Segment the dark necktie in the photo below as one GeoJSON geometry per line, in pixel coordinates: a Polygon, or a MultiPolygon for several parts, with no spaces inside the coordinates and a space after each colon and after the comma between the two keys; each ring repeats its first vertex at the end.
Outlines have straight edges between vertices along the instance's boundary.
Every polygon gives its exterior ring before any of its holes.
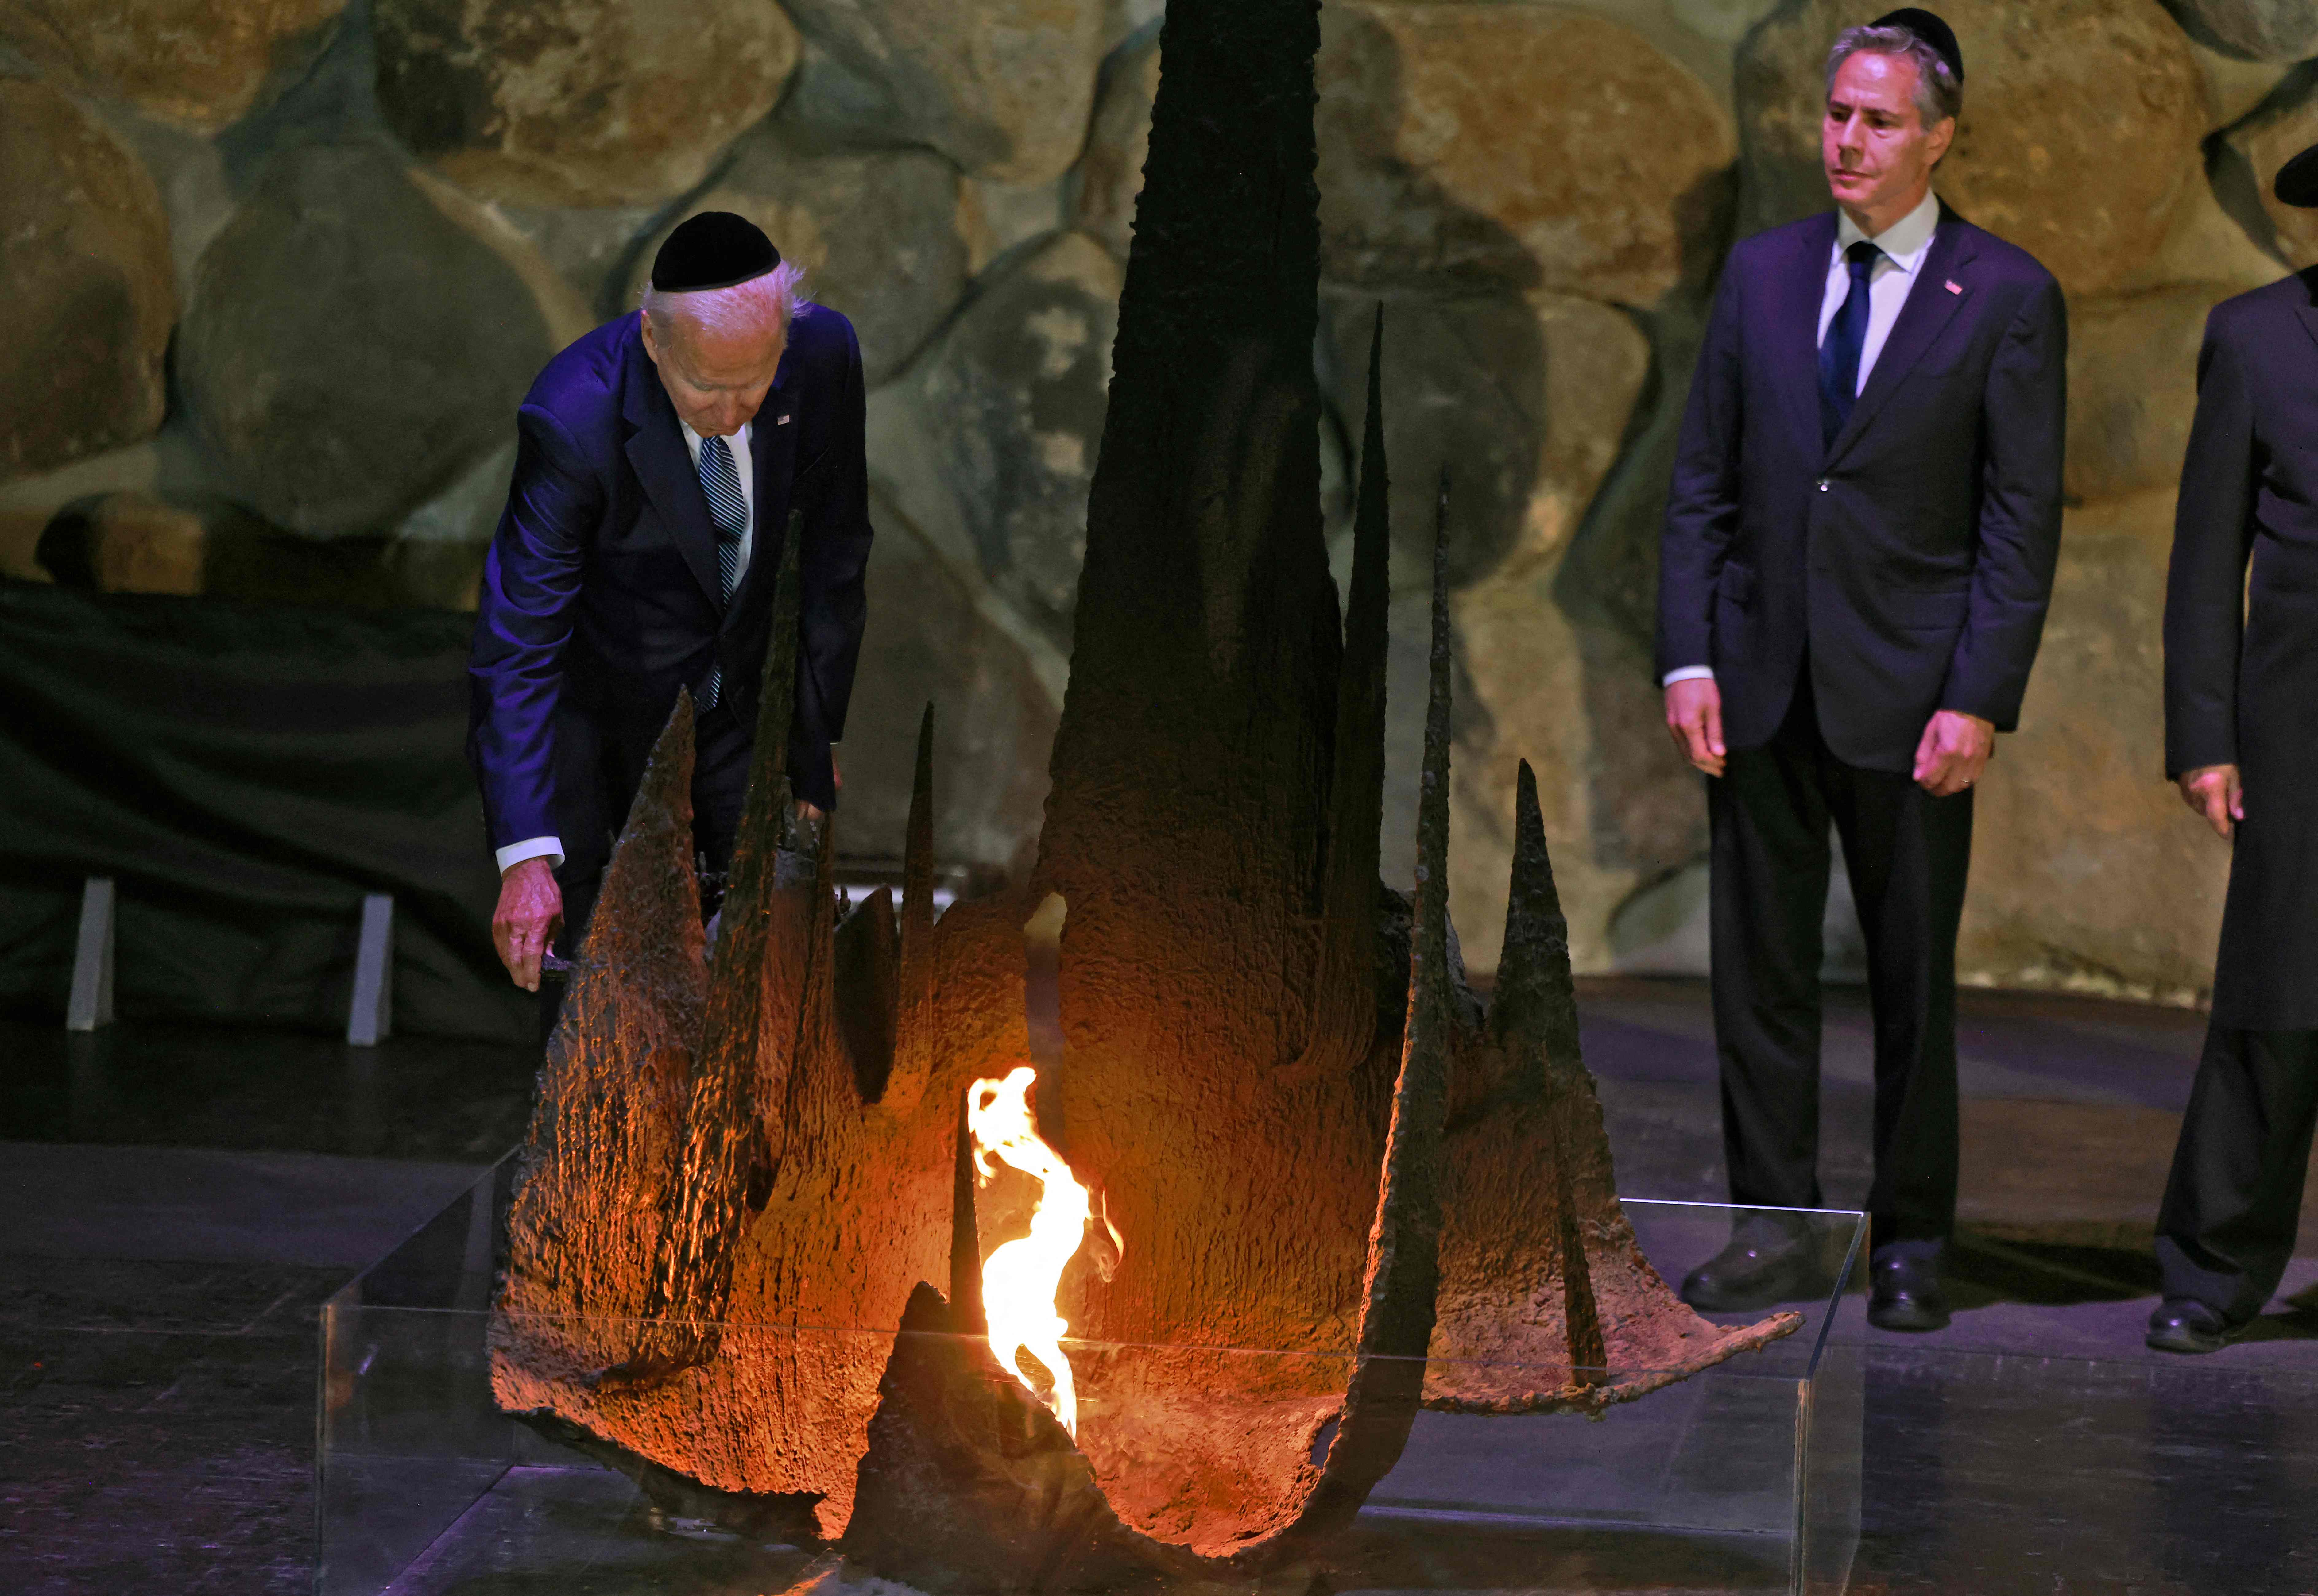
{"type": "Polygon", "coordinates": [[[1862,354],[1870,317],[1871,300],[1870,281],[1875,261],[1882,253],[1874,243],[1863,239],[1850,245],[1845,254],[1850,279],[1849,290],[1830,324],[1818,353],[1823,448],[1830,445],[1850,416],[1855,401],[1862,354]]]}
{"type": "MultiPolygon", "coordinates": [[[[696,464],[715,530],[721,602],[729,606],[734,592],[740,568],[740,550],[748,522],[748,508],[730,445],[723,435],[703,438],[696,464]]],[[[702,708],[713,708],[721,697],[721,666],[713,668],[702,695],[702,708]]]]}

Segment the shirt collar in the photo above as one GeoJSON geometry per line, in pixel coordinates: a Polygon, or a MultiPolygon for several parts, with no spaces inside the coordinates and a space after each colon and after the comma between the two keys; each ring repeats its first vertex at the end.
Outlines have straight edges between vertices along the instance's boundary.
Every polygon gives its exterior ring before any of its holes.
{"type": "MultiPolygon", "coordinates": [[[[1872,240],[1900,269],[1912,273],[1931,243],[1940,216],[1938,197],[1927,191],[1925,199],[1911,211],[1872,240]]],[[[1839,211],[1835,252],[1839,256],[1851,244],[1867,238],[1846,212],[1839,211]]]]}

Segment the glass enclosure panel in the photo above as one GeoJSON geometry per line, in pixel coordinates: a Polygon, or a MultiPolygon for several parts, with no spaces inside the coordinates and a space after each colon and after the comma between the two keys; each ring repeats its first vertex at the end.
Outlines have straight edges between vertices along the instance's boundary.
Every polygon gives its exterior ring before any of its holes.
{"type": "MultiPolygon", "coordinates": [[[[1856,1269],[1858,1215],[1809,1215],[1824,1252],[1827,1291],[1798,1333],[1588,1419],[1568,1414],[1494,1415],[1420,1412],[1397,1464],[1370,1493],[1354,1525],[1317,1554],[1334,1592],[1676,1588],[1829,1592],[1842,1591],[1859,1533],[1860,1349],[1828,1336],[1856,1269]]],[[[625,1596],[625,1592],[778,1593],[835,1567],[831,1554],[718,1523],[663,1484],[654,1491],[498,1412],[492,1401],[486,1331],[513,1170],[510,1160],[324,1306],[319,1429],[319,1591],[323,1596],[625,1596]]],[[[1106,1421],[1105,1386],[1133,1388],[1137,1364],[1214,1365],[1217,1390],[1343,1388],[1352,1360],[1282,1352],[1065,1344],[1083,1376],[1082,1435],[1092,1439],[1106,1421]]],[[[1671,1281],[1721,1247],[1733,1213],[1712,1205],[1626,1203],[1643,1251],[1671,1281]]],[[[893,1332],[730,1324],[727,1346],[777,1340],[786,1357],[836,1359],[869,1340],[882,1359],[893,1332]]],[[[1568,1371],[1539,1369],[1538,1385],[1559,1385],[1568,1371]]],[[[1647,1371],[1608,1369],[1610,1381],[1647,1371]]]]}

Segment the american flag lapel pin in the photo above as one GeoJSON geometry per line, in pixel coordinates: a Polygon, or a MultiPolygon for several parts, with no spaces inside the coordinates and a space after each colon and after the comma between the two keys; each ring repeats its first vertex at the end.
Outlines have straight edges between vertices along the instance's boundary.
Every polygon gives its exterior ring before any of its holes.
{"type": "Polygon", "coordinates": [[[1945,280],[1944,287],[1951,293],[1960,295],[1963,291],[1962,286],[1953,279],[1945,280]]]}

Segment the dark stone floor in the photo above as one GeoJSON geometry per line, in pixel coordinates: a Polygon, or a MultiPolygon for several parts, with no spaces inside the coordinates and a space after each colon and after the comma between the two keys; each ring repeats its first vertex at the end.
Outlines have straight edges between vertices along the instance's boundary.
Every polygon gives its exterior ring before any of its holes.
{"type": "MultiPolygon", "coordinates": [[[[0,1593],[39,1596],[85,1592],[290,1592],[310,1582],[316,1306],[435,1212],[520,1134],[532,1066],[518,1052],[398,1039],[370,1054],[310,1036],[132,1025],[68,1042],[53,1028],[0,1024],[0,1593]]],[[[1891,1337],[1846,1320],[1837,1333],[1864,1342],[1868,1372],[1864,1527],[1854,1592],[2271,1596],[2318,1588],[2318,1259],[2297,1260],[2287,1290],[2312,1292],[2307,1309],[2281,1301],[2251,1341],[2207,1360],[2164,1360],[2139,1347],[2154,1280],[2146,1239],[2202,1027],[2194,1016],[2084,1000],[1965,994],[1965,1215],[1951,1274],[1963,1312],[1949,1332],[1891,1337]]],[[[1711,1201],[1721,1196],[1711,1029],[1696,983],[1609,982],[1586,983],[1586,1041],[1629,1194],[1711,1201]]],[[[1864,1006],[1838,993],[1826,1037],[1826,1180],[1831,1206],[1855,1205],[1864,1187],[1868,1066],[1864,1006]]],[[[1594,1588],[1669,1590],[1665,1579],[1639,1571],[1594,1588]]]]}

